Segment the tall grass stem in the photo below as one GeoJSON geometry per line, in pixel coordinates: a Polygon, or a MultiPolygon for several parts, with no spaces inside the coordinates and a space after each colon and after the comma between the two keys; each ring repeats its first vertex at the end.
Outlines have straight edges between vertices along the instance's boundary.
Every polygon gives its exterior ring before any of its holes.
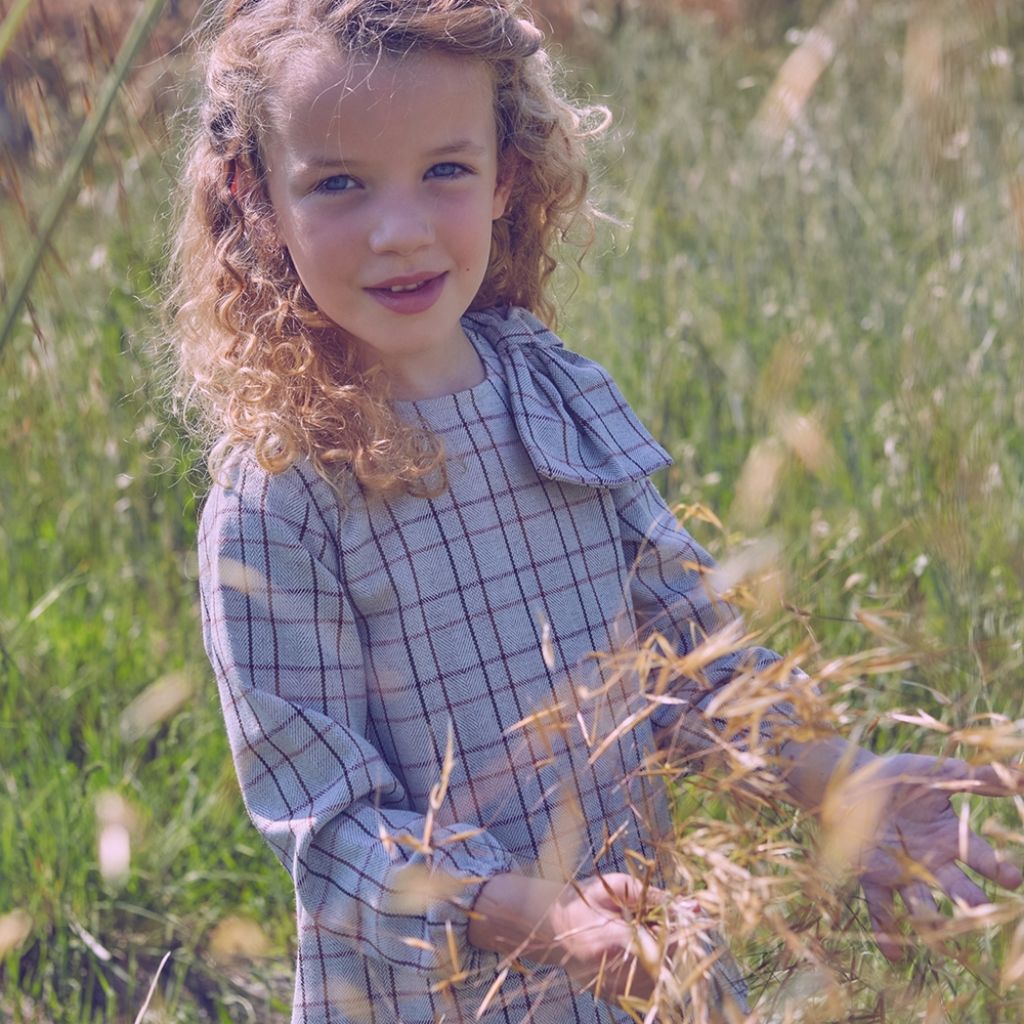
{"type": "MultiPolygon", "coordinates": [[[[102,87],[96,103],[82,127],[62,171],[53,197],[43,213],[33,248],[15,280],[7,299],[0,331],[0,356],[6,346],[48,248],[50,240],[74,194],[81,171],[90,158],[119,91],[125,80],[136,56],[147,40],[168,0],[147,0],[133,21],[102,87]]],[[[13,9],[3,27],[11,20],[16,28],[18,7],[13,9]]]]}
{"type": "Polygon", "coordinates": [[[17,33],[18,29],[28,10],[31,0],[16,0],[13,6],[0,24],[0,60],[2,60],[6,52],[17,33]]]}
{"type": "Polygon", "coordinates": [[[170,950],[164,954],[156,971],[144,1002],[135,1020],[135,1024],[141,1024],[146,1014],[156,989],[161,974],[171,954],[170,950]]]}

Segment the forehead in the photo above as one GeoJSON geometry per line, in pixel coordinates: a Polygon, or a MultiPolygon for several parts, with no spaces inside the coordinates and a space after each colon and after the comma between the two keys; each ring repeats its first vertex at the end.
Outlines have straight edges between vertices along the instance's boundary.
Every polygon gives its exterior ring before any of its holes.
{"type": "Polygon", "coordinates": [[[289,71],[274,92],[270,109],[270,145],[284,145],[287,149],[343,145],[347,149],[385,135],[407,132],[439,134],[449,131],[494,135],[495,127],[493,107],[494,84],[491,71],[483,61],[427,51],[414,51],[401,56],[383,55],[376,57],[345,55],[332,48],[308,56],[289,71]]]}

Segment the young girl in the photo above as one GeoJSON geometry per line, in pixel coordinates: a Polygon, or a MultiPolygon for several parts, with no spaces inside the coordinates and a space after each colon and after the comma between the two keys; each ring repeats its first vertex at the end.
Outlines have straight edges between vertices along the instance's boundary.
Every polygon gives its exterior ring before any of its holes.
{"type": "MultiPolygon", "coordinates": [[[[200,537],[202,617],[242,791],[252,820],[293,877],[297,898],[298,950],[294,1022],[623,1021],[673,980],[660,966],[687,954],[708,980],[692,990],[688,1013],[744,1014],[744,986],[696,905],[664,898],[669,814],[659,778],[665,767],[727,745],[737,728],[702,712],[727,682],[782,677],[780,658],[764,649],[737,650],[735,614],[707,586],[708,556],[675,521],[648,478],[669,462],[601,367],[566,349],[547,326],[556,243],[588,220],[584,142],[599,112],[578,108],[557,93],[538,32],[510,0],[231,0],[206,55],[206,92],[185,178],[190,195],[176,247],[176,310],[182,367],[194,404],[217,439],[200,537]],[[668,638],[682,660],[649,694],[623,664],[656,633],[668,638]]],[[[890,801],[861,876],[884,951],[895,956],[892,893],[926,907],[931,891],[902,872],[907,857],[923,862],[950,896],[976,904],[986,897],[953,863],[959,855],[989,879],[1016,886],[1021,876],[973,834],[962,849],[947,792],[957,785],[999,791],[995,774],[907,756],[870,765],[890,801]],[[888,853],[897,828],[904,858],[888,853]]],[[[839,763],[857,769],[875,759],[831,740],[780,743],[781,774],[794,800],[813,807],[839,763]]],[[[782,703],[750,724],[765,735],[792,710],[782,703]]]]}

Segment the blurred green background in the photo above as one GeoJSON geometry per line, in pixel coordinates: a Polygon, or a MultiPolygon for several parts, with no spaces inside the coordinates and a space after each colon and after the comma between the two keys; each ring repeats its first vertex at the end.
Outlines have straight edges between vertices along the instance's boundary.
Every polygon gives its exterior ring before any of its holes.
{"type": "MultiPolygon", "coordinates": [[[[830,695],[836,716],[874,747],[1010,756],[1019,750],[1024,623],[1024,349],[1021,342],[1024,235],[1024,6],[1015,0],[710,1],[537,0],[573,92],[611,107],[614,127],[595,150],[595,193],[608,216],[580,270],[562,269],[560,329],[570,346],[604,362],[676,463],[660,482],[669,501],[710,507],[726,526],[691,525],[716,554],[760,567],[750,585],[752,619],[776,646],[808,645],[809,672],[870,647],[893,653],[892,669],[858,677],[851,667],[830,695]]],[[[171,415],[156,315],[180,140],[180,111],[193,97],[188,43],[196,2],[170,0],[125,83],[0,358],[0,1022],[134,1021],[163,954],[171,952],[147,1020],[287,1020],[294,902],[288,879],[252,830],[240,802],[196,615],[195,523],[206,484],[203,457],[171,415]]],[[[770,929],[744,937],[740,948],[765,1020],[1018,1021],[1024,1017],[1024,910],[1018,897],[946,959],[925,953],[891,969],[866,937],[855,890],[848,887],[838,919],[794,903],[782,908],[842,988],[837,1002],[770,929]]],[[[0,61],[0,269],[6,293],[31,254],[45,207],[139,3],[0,0],[0,24],[26,10],[0,61]]],[[[973,802],[970,815],[1017,859],[1024,804],[973,802]]],[[[681,793],[680,815],[731,813],[681,793]]],[[[764,813],[756,827],[788,836],[793,823],[764,813]]]]}

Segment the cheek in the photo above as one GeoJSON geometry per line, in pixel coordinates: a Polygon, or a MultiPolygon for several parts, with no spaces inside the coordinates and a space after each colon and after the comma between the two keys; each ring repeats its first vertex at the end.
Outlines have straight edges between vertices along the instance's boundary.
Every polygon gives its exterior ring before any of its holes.
{"type": "Polygon", "coordinates": [[[492,232],[493,220],[490,215],[491,206],[489,201],[481,200],[476,202],[446,209],[439,221],[450,246],[457,249],[463,260],[474,261],[479,258],[481,252],[489,252],[492,232]]]}
{"type": "Polygon", "coordinates": [[[311,254],[323,251],[334,246],[341,233],[328,217],[317,216],[313,213],[303,213],[292,220],[289,233],[295,247],[311,254]]]}
{"type": "Polygon", "coordinates": [[[294,263],[305,283],[307,277],[313,280],[330,276],[336,278],[340,272],[355,265],[360,249],[351,230],[324,216],[305,216],[293,222],[291,232],[292,244],[288,247],[294,263]]]}

